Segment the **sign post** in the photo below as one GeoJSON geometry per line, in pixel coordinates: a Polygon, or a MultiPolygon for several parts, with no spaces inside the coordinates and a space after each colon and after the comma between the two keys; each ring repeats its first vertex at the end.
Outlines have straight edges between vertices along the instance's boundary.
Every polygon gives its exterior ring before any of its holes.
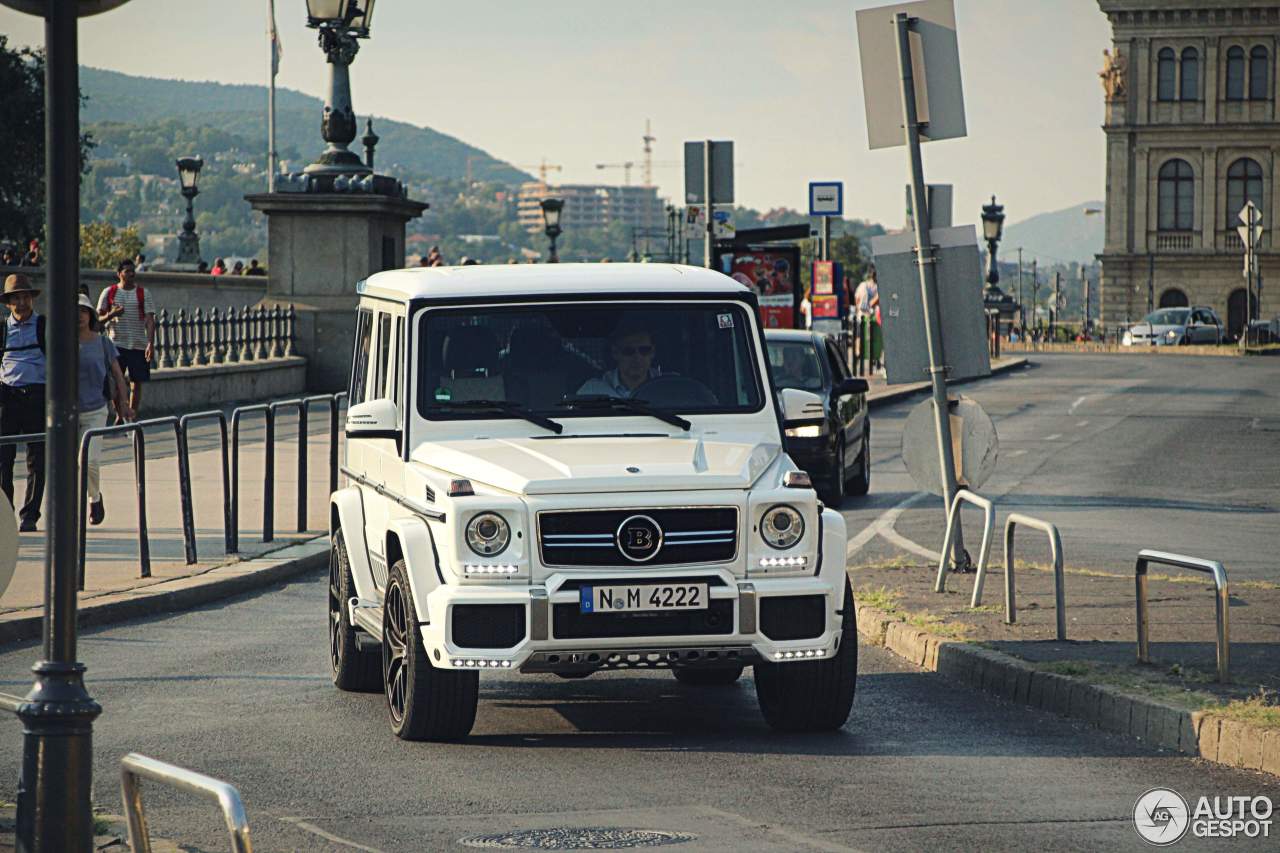
{"type": "Polygon", "coordinates": [[[843,215],[843,182],[810,182],[809,187],[809,216],[821,217],[821,233],[819,259],[823,261],[830,261],[830,217],[843,215]]]}
{"type": "Polygon", "coordinates": [[[1245,253],[1244,275],[1247,283],[1246,337],[1246,343],[1250,323],[1260,318],[1261,278],[1256,256],[1257,246],[1262,234],[1262,215],[1253,201],[1249,200],[1239,212],[1238,217],[1242,225],[1237,227],[1237,231],[1241,238],[1245,253]]]}
{"type": "Polygon", "coordinates": [[[734,154],[732,141],[703,140],[699,142],[685,142],[684,147],[685,185],[686,204],[704,204],[707,214],[701,235],[704,242],[704,267],[713,268],[716,231],[714,209],[716,204],[732,204],[734,200],[733,159],[734,154]]]}
{"type": "MultiPolygon", "coordinates": [[[[916,254],[928,356],[936,437],[944,491],[944,507],[948,513],[958,490],[946,390],[946,376],[939,318],[935,262],[921,151],[922,133],[932,140],[966,136],[953,3],[949,0],[924,0],[918,2],[858,11],[858,31],[870,144],[873,149],[906,143],[910,161],[916,254]],[[896,96],[882,72],[890,60],[884,55],[886,43],[896,44],[900,88],[896,96]],[[881,21],[891,13],[894,39],[891,43],[881,21]],[[893,119],[895,100],[900,104],[899,122],[893,119]],[[918,96],[923,97],[924,121],[918,111],[918,96]]],[[[951,556],[955,567],[968,570],[969,562],[958,523],[951,556]]]]}

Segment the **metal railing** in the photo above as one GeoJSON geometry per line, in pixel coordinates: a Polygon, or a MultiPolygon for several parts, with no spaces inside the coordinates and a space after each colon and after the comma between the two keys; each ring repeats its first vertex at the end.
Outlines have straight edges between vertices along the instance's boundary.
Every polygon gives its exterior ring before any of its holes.
{"type": "Polygon", "coordinates": [[[972,596],[971,607],[977,607],[980,603],[994,525],[995,510],[993,502],[966,489],[958,489],[949,510],[947,524],[935,586],[935,592],[944,592],[949,558],[952,548],[956,524],[959,518],[959,507],[962,502],[967,502],[983,510],[984,514],[983,536],[978,558],[975,581],[972,596]]]}
{"type": "Polygon", "coordinates": [[[204,796],[217,802],[222,812],[230,838],[232,853],[252,853],[249,825],[241,796],[235,787],[223,781],[168,763],[135,753],[130,753],[121,760],[121,789],[123,805],[127,821],[129,846],[133,853],[151,853],[152,848],[140,781],[144,778],[163,783],[180,790],[204,796]]]}
{"type": "Polygon", "coordinates": [[[1148,630],[1149,626],[1146,583],[1148,565],[1153,564],[1177,567],[1210,574],[1215,583],[1216,636],[1218,681],[1225,684],[1230,682],[1229,667],[1229,598],[1227,572],[1221,562],[1164,552],[1144,549],[1139,552],[1135,570],[1137,637],[1137,658],[1140,663],[1150,663],[1148,630]]]}
{"type": "MultiPolygon", "coordinates": [[[[220,443],[223,515],[224,551],[229,554],[236,552],[237,537],[231,510],[231,479],[229,467],[228,427],[226,414],[221,409],[184,414],[179,420],[181,440],[179,452],[180,484],[186,504],[194,511],[191,490],[189,432],[190,424],[196,421],[213,419],[218,422],[220,443]]],[[[192,537],[189,563],[196,563],[196,550],[194,537],[192,537]]]]}
{"type": "Polygon", "coordinates": [[[206,313],[200,306],[189,313],[183,308],[171,315],[163,309],[157,317],[155,356],[159,368],[200,366],[255,361],[293,356],[296,313],[294,307],[244,307],[238,310],[234,307],[221,312],[217,307],[206,313]]]}
{"type": "Polygon", "coordinates": [[[1053,523],[1018,513],[1011,513],[1007,518],[1004,535],[1005,573],[1005,594],[1006,624],[1016,623],[1014,532],[1017,525],[1029,526],[1043,531],[1048,535],[1053,563],[1056,617],[1056,638],[1060,641],[1067,640],[1066,631],[1063,551],[1059,531],[1053,523]]]}
{"type": "Polygon", "coordinates": [[[190,499],[189,473],[185,476],[188,481],[184,486],[182,454],[183,439],[179,419],[173,415],[140,421],[88,429],[82,434],[79,453],[79,557],[78,588],[84,591],[86,569],[88,461],[92,439],[114,435],[131,434],[134,463],[138,516],[137,520],[140,567],[139,577],[146,578],[151,576],[149,532],[147,522],[145,428],[152,426],[172,427],[179,464],[179,488],[185,556],[187,564],[196,563],[194,522],[190,499]]]}

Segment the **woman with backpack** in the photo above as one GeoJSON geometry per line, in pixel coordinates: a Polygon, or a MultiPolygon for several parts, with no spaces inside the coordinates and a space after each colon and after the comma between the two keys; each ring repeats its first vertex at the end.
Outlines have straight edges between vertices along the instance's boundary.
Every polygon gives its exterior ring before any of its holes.
{"type": "MultiPolygon", "coordinates": [[[[86,294],[79,297],[79,396],[78,401],[80,438],[89,429],[107,425],[112,401],[122,420],[132,420],[135,414],[130,407],[125,377],[120,367],[118,350],[111,340],[99,332],[98,314],[93,303],[86,294]]],[[[99,465],[98,458],[101,440],[91,443],[88,461],[87,488],[90,524],[97,525],[104,521],[105,507],[100,488],[99,465]]]]}

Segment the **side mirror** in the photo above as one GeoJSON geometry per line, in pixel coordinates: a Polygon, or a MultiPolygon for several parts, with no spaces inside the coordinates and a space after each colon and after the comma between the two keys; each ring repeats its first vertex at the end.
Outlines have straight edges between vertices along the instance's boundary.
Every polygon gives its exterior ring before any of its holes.
{"type": "Polygon", "coordinates": [[[780,394],[783,413],[784,429],[823,424],[825,420],[825,413],[822,398],[814,393],[785,387],[780,394]]]}
{"type": "Polygon", "coordinates": [[[855,394],[866,394],[869,390],[869,386],[867,380],[860,378],[847,378],[836,383],[835,389],[836,395],[855,394]]]}
{"type": "Polygon", "coordinates": [[[394,402],[387,399],[376,399],[363,402],[349,408],[346,417],[345,427],[346,435],[351,438],[375,438],[398,439],[400,435],[398,420],[398,412],[394,402]]]}

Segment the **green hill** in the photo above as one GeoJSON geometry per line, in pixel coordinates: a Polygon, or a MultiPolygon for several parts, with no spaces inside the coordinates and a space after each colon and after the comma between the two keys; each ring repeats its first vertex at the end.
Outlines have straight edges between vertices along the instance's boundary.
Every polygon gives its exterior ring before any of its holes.
{"type": "MultiPolygon", "coordinates": [[[[266,150],[266,87],[140,77],[84,66],[80,70],[81,90],[88,100],[82,108],[81,121],[87,124],[115,122],[144,125],[176,118],[189,126],[218,128],[241,137],[260,150],[266,150]]],[[[532,179],[529,175],[456,138],[431,129],[375,116],[374,129],[381,139],[376,152],[379,169],[433,177],[458,179],[467,176],[467,158],[472,159],[472,176],[478,180],[512,184],[532,179]]],[[[308,163],[323,147],[319,127],[323,103],[318,99],[290,89],[277,89],[277,148],[282,151],[293,149],[308,163]]],[[[361,129],[366,116],[360,115],[361,129]]],[[[358,139],[353,150],[359,150],[358,139]]]]}

